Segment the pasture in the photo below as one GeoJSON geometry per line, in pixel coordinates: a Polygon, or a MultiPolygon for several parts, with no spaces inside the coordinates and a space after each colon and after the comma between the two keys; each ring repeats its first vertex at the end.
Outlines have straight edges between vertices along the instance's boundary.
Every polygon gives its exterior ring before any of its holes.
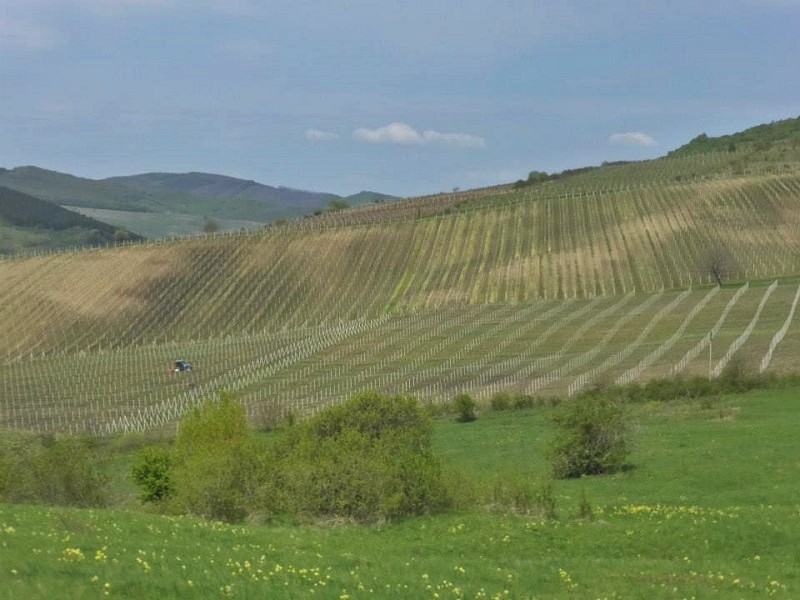
{"type": "MultiPolygon", "coordinates": [[[[417,517],[382,526],[367,527],[338,523],[226,525],[183,517],[166,517],[114,510],[76,510],[7,505],[0,507],[0,598],[63,597],[286,597],[354,598],[377,597],[456,598],[722,598],[795,597],[800,587],[800,568],[797,490],[800,476],[800,443],[787,424],[797,419],[799,389],[757,391],[707,402],[677,401],[630,406],[637,425],[630,469],[612,476],[555,482],[556,519],[544,520],[529,515],[505,514],[475,507],[433,517],[417,517]],[[578,516],[581,496],[591,505],[593,517],[578,516]]],[[[548,468],[543,450],[551,433],[548,407],[533,410],[483,413],[472,424],[438,421],[435,434],[436,451],[448,469],[459,469],[474,485],[489,485],[498,474],[538,477],[548,468]]]]}

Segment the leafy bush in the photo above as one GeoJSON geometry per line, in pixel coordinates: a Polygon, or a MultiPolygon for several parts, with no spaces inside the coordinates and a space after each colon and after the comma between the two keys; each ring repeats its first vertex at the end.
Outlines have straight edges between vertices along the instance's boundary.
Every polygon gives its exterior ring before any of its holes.
{"type": "Polygon", "coordinates": [[[531,395],[520,393],[514,393],[507,391],[500,391],[491,397],[490,404],[492,410],[500,411],[513,409],[517,410],[522,409],[527,409],[542,405],[554,404],[558,402],[558,398],[538,398],[531,395]]]}
{"type": "Polygon", "coordinates": [[[263,488],[265,506],[269,512],[282,512],[298,516],[341,517],[364,521],[387,519],[404,515],[430,513],[448,504],[439,464],[431,451],[431,423],[414,399],[403,397],[390,398],[371,391],[361,395],[341,406],[328,408],[309,421],[288,429],[270,451],[271,472],[263,488]]]}
{"type": "Polygon", "coordinates": [[[7,502],[19,502],[78,507],[100,507],[107,504],[106,486],[107,478],[103,472],[102,463],[89,440],[75,437],[32,436],[5,434],[0,445],[0,500],[7,502]]]}
{"type": "Polygon", "coordinates": [[[218,402],[208,404],[196,410],[182,421],[178,433],[173,454],[174,465],[170,479],[174,484],[174,493],[171,504],[178,511],[201,516],[211,519],[233,522],[242,520],[255,503],[255,494],[263,477],[261,462],[263,453],[248,424],[243,406],[236,402],[232,394],[222,393],[218,402]]]}
{"type": "Polygon", "coordinates": [[[560,431],[551,449],[553,473],[557,478],[570,478],[612,472],[621,468],[628,453],[628,422],[623,407],[606,395],[595,393],[589,393],[564,401],[554,416],[554,421],[560,431]]]}
{"type": "Polygon", "coordinates": [[[502,391],[493,395],[490,401],[491,409],[497,411],[508,410],[513,407],[514,399],[510,393],[506,391],[502,391]]]}
{"type": "Polygon", "coordinates": [[[456,412],[458,420],[462,422],[469,422],[473,421],[477,418],[475,413],[476,403],[472,397],[465,393],[461,393],[454,397],[452,401],[453,410],[456,412]]]}
{"type": "Polygon", "coordinates": [[[172,458],[168,449],[161,447],[151,446],[143,449],[138,455],[132,469],[132,477],[134,481],[142,490],[140,497],[144,502],[156,502],[165,500],[172,494],[174,487],[171,470],[172,466],[172,458]]]}

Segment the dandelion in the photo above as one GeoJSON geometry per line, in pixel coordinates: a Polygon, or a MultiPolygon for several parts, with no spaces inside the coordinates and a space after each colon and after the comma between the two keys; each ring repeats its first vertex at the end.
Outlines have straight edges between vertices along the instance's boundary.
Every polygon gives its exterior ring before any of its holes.
{"type": "Polygon", "coordinates": [[[80,548],[67,548],[62,551],[60,560],[65,561],[84,561],[85,557],[80,548]]]}

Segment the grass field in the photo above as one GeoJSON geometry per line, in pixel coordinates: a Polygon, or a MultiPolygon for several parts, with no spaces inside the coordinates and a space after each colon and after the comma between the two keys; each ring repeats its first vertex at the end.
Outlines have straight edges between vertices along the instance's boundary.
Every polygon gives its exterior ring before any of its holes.
{"type": "MultiPolygon", "coordinates": [[[[166,597],[319,598],[403,597],[410,598],[795,598],[800,592],[800,506],[796,495],[800,482],[800,440],[789,425],[798,419],[800,388],[754,392],[691,403],[679,401],[630,406],[636,427],[630,468],[616,475],[555,482],[557,519],[544,521],[529,516],[493,513],[477,508],[457,510],[442,516],[414,518],[383,526],[367,527],[338,523],[229,526],[187,518],[173,518],[110,510],[91,511],[0,505],[0,598],[166,597]],[[577,518],[580,496],[585,495],[594,512],[594,519],[577,518]]],[[[548,469],[543,450],[551,433],[548,408],[534,410],[483,413],[471,425],[439,420],[435,432],[435,450],[449,469],[458,469],[474,482],[489,482],[498,474],[538,478],[548,469]]],[[[118,492],[129,495],[131,486],[123,482],[125,459],[115,463],[118,492]]]]}

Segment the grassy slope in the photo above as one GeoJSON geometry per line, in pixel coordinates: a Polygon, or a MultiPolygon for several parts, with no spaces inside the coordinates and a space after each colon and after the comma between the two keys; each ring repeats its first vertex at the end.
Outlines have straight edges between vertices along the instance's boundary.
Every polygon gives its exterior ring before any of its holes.
{"type": "MultiPolygon", "coordinates": [[[[631,470],[615,476],[556,482],[558,520],[543,523],[532,517],[488,513],[473,509],[430,518],[415,518],[384,527],[312,525],[227,526],[184,518],[168,518],[116,511],[83,511],[11,506],[0,506],[0,597],[19,599],[47,596],[78,598],[102,594],[106,583],[113,597],[312,597],[517,598],[568,597],[583,598],[796,597],[800,588],[800,558],[796,542],[800,537],[796,491],[800,481],[797,459],[800,442],[785,426],[798,418],[797,389],[732,396],[703,405],[678,402],[632,407],[637,426],[631,470]],[[580,494],[588,497],[597,518],[589,522],[575,518],[580,494]]],[[[489,482],[497,472],[538,477],[547,469],[542,450],[551,434],[547,409],[532,411],[482,414],[472,425],[441,421],[436,429],[436,450],[447,465],[489,482]]]]}
{"type": "MultiPolygon", "coordinates": [[[[800,266],[800,155],[791,142],[776,142],[768,149],[706,154],[608,166],[516,191],[504,187],[360,207],[262,232],[0,262],[0,353],[5,397],[0,420],[64,424],[65,414],[87,428],[108,423],[122,414],[183,409],[220,387],[232,387],[249,399],[252,415],[291,409],[304,412],[368,386],[441,398],[461,388],[484,396],[505,385],[535,392],[565,391],[584,373],[587,384],[599,377],[619,377],[677,331],[686,312],[708,292],[714,264],[728,285],[752,280],[755,286],[728,315],[713,350],[715,362],[748,326],[768,288],[762,283],[782,279],[741,353],[758,361],[790,312],[800,266]],[[555,333],[542,348],[535,345],[550,316],[532,329],[520,326],[528,316],[545,314],[554,300],[571,300],[558,318],[568,319],[595,297],[599,304],[555,333]],[[191,357],[202,367],[192,382],[164,379],[164,366],[176,354],[191,357]],[[624,310],[603,316],[599,312],[632,291],[637,294],[627,311],[663,290],[669,291],[623,322],[624,310]],[[692,296],[666,315],[658,313],[686,287],[693,286],[692,296]],[[559,382],[541,386],[542,377],[557,369],[559,382]],[[576,342],[559,354],[558,341],[574,335],[576,342]],[[651,320],[654,328],[636,345],[651,320]],[[588,331],[581,326],[596,317],[588,331]]],[[[641,376],[662,375],[711,329],[734,291],[725,290],[685,328],[676,344],[641,376]]],[[[771,365],[779,370],[794,369],[797,331],[793,326],[771,365]]],[[[706,370],[702,353],[687,368],[692,374],[706,370]]]]}

